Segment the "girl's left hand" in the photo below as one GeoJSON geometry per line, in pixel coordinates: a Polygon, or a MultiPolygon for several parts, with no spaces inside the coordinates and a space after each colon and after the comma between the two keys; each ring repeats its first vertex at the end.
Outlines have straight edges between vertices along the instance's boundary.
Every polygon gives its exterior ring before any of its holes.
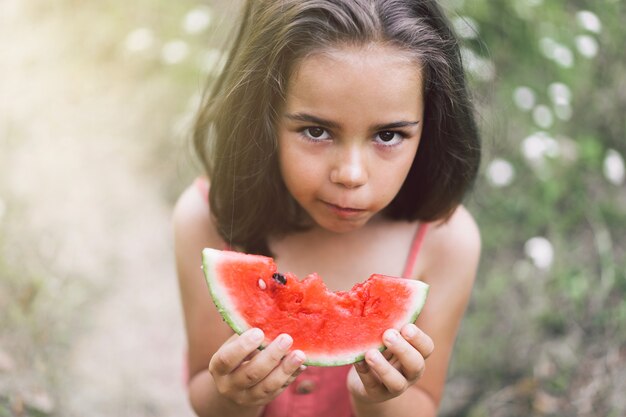
{"type": "Polygon", "coordinates": [[[381,402],[399,396],[422,377],[425,367],[425,359],[432,353],[434,346],[432,339],[413,324],[407,324],[399,331],[390,328],[384,333],[383,340],[387,350],[383,353],[373,349],[367,352],[364,360],[355,364],[348,377],[348,388],[355,401],[367,403],[381,402]]]}

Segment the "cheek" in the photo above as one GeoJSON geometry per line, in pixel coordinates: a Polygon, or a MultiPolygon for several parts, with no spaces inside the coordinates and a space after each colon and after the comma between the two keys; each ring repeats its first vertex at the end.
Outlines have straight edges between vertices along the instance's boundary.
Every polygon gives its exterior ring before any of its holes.
{"type": "Polygon", "coordinates": [[[404,182],[411,168],[415,155],[411,151],[405,157],[395,161],[384,168],[381,165],[381,174],[379,177],[378,189],[381,190],[381,195],[390,200],[394,198],[404,182]]]}
{"type": "Polygon", "coordinates": [[[301,195],[305,194],[314,189],[319,176],[320,167],[315,163],[315,159],[300,152],[294,147],[286,146],[281,146],[279,152],[280,171],[284,182],[288,190],[293,196],[297,198],[301,195]]]}
{"type": "Polygon", "coordinates": [[[307,178],[304,172],[303,167],[304,164],[296,164],[292,162],[288,161],[287,162],[283,161],[281,164],[281,173],[285,184],[290,193],[295,196],[297,195],[299,191],[305,188],[308,188],[307,182],[307,178]]]}

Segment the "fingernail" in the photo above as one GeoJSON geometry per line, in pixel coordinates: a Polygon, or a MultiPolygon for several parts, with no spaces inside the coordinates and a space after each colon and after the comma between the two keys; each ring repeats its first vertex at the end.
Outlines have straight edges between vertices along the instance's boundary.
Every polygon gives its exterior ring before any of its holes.
{"type": "Polygon", "coordinates": [[[409,325],[407,325],[404,331],[405,335],[408,337],[414,337],[417,333],[417,329],[415,325],[411,324],[409,325]]]}
{"type": "Polygon", "coordinates": [[[279,336],[278,342],[278,346],[282,349],[286,350],[287,349],[292,345],[293,339],[288,335],[284,334],[279,336]]]}
{"type": "Polygon", "coordinates": [[[300,366],[304,361],[305,360],[305,356],[303,352],[298,350],[293,352],[293,356],[291,357],[291,361],[293,365],[297,365],[300,366]]]}
{"type": "Polygon", "coordinates": [[[392,344],[396,342],[397,342],[399,336],[397,331],[392,329],[388,330],[387,330],[384,335],[385,340],[388,344],[392,344]]]}
{"type": "Polygon", "coordinates": [[[254,328],[249,331],[249,338],[251,342],[256,343],[261,343],[263,340],[264,336],[263,331],[257,328],[254,328]]]}
{"type": "Polygon", "coordinates": [[[369,360],[375,363],[380,363],[383,358],[381,353],[377,350],[373,351],[366,357],[369,359],[369,360]]]}

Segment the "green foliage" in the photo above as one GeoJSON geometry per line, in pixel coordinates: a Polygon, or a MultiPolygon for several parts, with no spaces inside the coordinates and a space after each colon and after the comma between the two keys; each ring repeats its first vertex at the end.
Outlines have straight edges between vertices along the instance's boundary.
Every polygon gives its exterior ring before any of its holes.
{"type": "MultiPolygon", "coordinates": [[[[580,395],[595,405],[594,416],[612,410],[611,397],[583,390],[591,381],[580,382],[585,365],[608,353],[612,347],[625,346],[626,313],[626,256],[626,190],[624,179],[606,172],[611,153],[623,161],[626,150],[626,130],[623,116],[626,112],[626,63],[623,57],[626,11],[622,2],[514,1],[495,0],[480,2],[449,2],[448,14],[473,20],[478,37],[463,39],[463,46],[491,63],[493,74],[486,76],[468,66],[479,109],[486,149],[481,179],[468,203],[480,226],[483,240],[483,257],[473,298],[458,340],[450,379],[469,378],[480,387],[459,415],[493,415],[498,392],[508,387],[516,394],[509,398],[509,410],[496,415],[517,416],[515,400],[524,397],[512,388],[528,377],[536,382],[528,409],[521,415],[551,415],[538,406],[542,392],[557,397],[554,415],[575,415],[564,404],[581,404],[580,395]],[[570,349],[577,361],[577,367],[558,367],[546,377],[536,370],[542,353],[570,349]],[[543,266],[541,258],[545,253],[533,254],[529,242],[535,236],[548,241],[554,256],[543,266]],[[505,182],[501,171],[492,168],[494,160],[505,161],[512,173],[505,182]]],[[[452,409],[445,415],[457,415],[452,409]]]]}

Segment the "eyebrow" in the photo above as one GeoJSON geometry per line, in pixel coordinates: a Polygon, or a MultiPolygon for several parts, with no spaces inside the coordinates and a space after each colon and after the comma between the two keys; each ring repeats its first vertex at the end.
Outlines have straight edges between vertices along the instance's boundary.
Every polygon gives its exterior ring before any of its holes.
{"type": "MultiPolygon", "coordinates": [[[[327,120],[305,113],[296,113],[292,114],[286,114],[285,117],[291,120],[303,122],[310,122],[323,127],[332,128],[336,129],[340,127],[339,124],[333,121],[327,120]]],[[[390,123],[380,124],[373,126],[373,130],[379,131],[380,130],[392,129],[410,126],[414,126],[419,124],[419,121],[398,121],[390,123]]]]}

